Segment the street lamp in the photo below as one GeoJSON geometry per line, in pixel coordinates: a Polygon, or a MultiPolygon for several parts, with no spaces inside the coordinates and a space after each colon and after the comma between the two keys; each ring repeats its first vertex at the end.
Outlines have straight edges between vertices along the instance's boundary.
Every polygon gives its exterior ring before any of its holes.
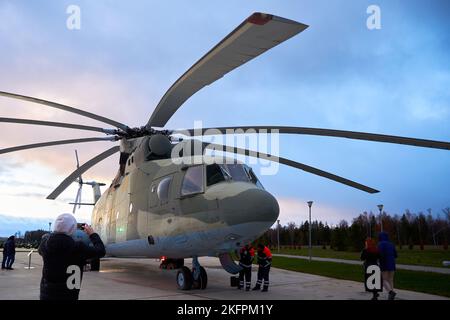
{"type": "Polygon", "coordinates": [[[49,232],[51,232],[51,224],[53,223],[49,222],[49,232]]]}
{"type": "Polygon", "coordinates": [[[383,228],[382,215],[383,206],[384,205],[380,204],[378,206],[380,213],[380,222],[381,232],[383,232],[383,228]]]}
{"type": "Polygon", "coordinates": [[[311,237],[311,209],[313,202],[314,201],[309,201],[307,202],[309,209],[309,261],[313,260],[312,259],[312,254],[311,237]]]}
{"type": "Polygon", "coordinates": [[[280,220],[277,220],[277,239],[278,249],[278,253],[280,253],[280,220]]]}

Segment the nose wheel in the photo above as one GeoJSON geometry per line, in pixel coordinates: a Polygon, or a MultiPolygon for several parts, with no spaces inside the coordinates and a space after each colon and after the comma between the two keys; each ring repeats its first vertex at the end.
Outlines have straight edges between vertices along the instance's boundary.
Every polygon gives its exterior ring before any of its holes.
{"type": "Polygon", "coordinates": [[[202,290],[206,289],[208,280],[206,271],[199,263],[197,257],[193,257],[193,266],[192,271],[184,265],[178,272],[176,278],[178,289],[182,290],[201,289],[202,290]]]}

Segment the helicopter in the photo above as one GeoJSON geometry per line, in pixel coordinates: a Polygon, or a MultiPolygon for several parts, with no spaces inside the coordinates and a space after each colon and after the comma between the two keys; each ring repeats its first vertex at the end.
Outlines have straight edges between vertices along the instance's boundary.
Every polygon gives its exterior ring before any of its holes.
{"type": "MultiPolygon", "coordinates": [[[[275,197],[265,189],[251,167],[231,157],[206,156],[206,150],[218,150],[278,162],[371,194],[378,193],[376,189],[303,163],[253,150],[203,142],[202,137],[215,134],[239,134],[248,129],[269,130],[282,134],[296,134],[333,137],[407,145],[420,147],[450,150],[450,142],[420,139],[362,132],[317,128],[278,126],[230,127],[178,130],[164,129],[167,122],[188,98],[233,70],[307,29],[308,25],[274,15],[256,12],[251,15],[184,73],[167,91],[156,106],[147,123],[141,127],[134,128],[112,119],[77,108],[37,98],[14,93],[0,91],[0,96],[27,101],[77,114],[109,125],[114,128],[104,128],[79,124],[12,118],[0,118],[0,122],[68,128],[102,133],[107,136],[43,142],[1,149],[0,154],[42,147],[99,141],[109,141],[119,143],[77,167],[47,198],[55,200],[71,183],[84,184],[81,175],[98,163],[119,152],[119,168],[115,177],[105,192],[95,199],[91,222],[106,245],[107,255],[117,257],[142,257],[162,259],[162,266],[179,269],[176,278],[177,287],[183,290],[206,289],[208,279],[206,271],[200,264],[198,258],[204,256],[219,257],[222,267],[231,274],[237,274],[241,269],[233,260],[231,253],[245,244],[253,241],[270,228],[279,216],[279,206],[275,197]],[[192,257],[192,269],[185,266],[183,261],[192,257]]],[[[78,195],[74,204],[78,203],[78,195]]]]}

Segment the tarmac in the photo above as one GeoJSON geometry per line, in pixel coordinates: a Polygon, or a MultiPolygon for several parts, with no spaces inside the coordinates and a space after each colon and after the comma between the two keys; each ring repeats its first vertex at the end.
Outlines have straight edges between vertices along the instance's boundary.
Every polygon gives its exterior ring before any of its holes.
{"type": "MultiPolygon", "coordinates": [[[[162,270],[158,267],[160,263],[157,259],[115,258],[106,258],[102,259],[100,272],[84,272],[80,300],[125,300],[129,299],[146,300],[162,299],[179,300],[232,300],[365,300],[371,299],[371,294],[364,291],[363,283],[351,281],[333,279],[326,277],[272,268],[270,274],[270,287],[269,292],[250,291],[243,291],[230,287],[230,274],[223,270],[218,259],[209,257],[203,257],[198,260],[206,269],[208,276],[208,287],[204,290],[196,290],[184,291],[177,289],[175,278],[177,270],[162,270]]],[[[26,252],[17,252],[14,270],[0,270],[0,300],[34,300],[39,298],[39,286],[42,270],[42,259],[37,253],[33,253],[31,259],[32,269],[25,269],[28,265],[28,257],[26,252]]],[[[439,300],[447,298],[412,291],[396,290],[398,300],[439,300]]],[[[256,267],[252,275],[252,285],[256,280],[256,267]]],[[[387,293],[382,293],[380,299],[387,299],[387,293]]],[[[186,259],[185,264],[190,267],[190,260],[186,259]]]]}

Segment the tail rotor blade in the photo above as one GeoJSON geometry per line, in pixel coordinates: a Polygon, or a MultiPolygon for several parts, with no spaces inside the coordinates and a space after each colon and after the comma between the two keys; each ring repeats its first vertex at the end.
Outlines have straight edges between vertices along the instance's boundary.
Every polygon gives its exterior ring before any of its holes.
{"type": "Polygon", "coordinates": [[[91,159],[82,165],[68,176],[47,198],[53,200],[57,198],[63,191],[81,175],[89,169],[98,163],[116,153],[120,151],[120,146],[115,146],[111,148],[91,159]]]}
{"type": "Polygon", "coordinates": [[[75,149],[76,160],[77,168],[78,170],[79,166],[79,160],[77,150],[75,149]]]}
{"type": "Polygon", "coordinates": [[[80,198],[81,194],[81,184],[77,191],[76,197],[74,202],[73,213],[75,213],[76,209],[77,203],[80,203],[81,202],[80,198]]]}

